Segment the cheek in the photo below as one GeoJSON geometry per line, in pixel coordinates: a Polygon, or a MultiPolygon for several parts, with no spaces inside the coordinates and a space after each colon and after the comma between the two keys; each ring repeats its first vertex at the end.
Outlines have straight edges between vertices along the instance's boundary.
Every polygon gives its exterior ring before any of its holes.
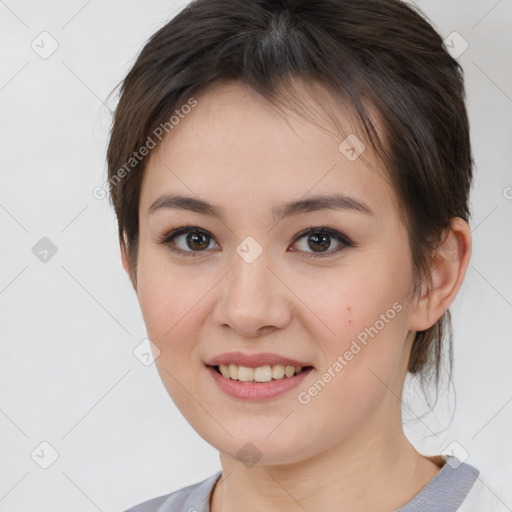
{"type": "Polygon", "coordinates": [[[333,394],[333,399],[340,400],[349,407],[365,407],[355,398],[365,396],[371,402],[387,390],[381,381],[389,384],[396,374],[404,351],[407,316],[406,292],[409,285],[409,274],[402,270],[407,263],[394,258],[385,259],[381,257],[363,265],[345,270],[339,279],[328,281],[307,296],[305,287],[302,292],[311,311],[318,312],[318,317],[308,314],[310,321],[308,328],[314,333],[318,348],[322,353],[320,373],[331,372],[324,378],[337,383],[328,386],[333,394]]]}
{"type": "Polygon", "coordinates": [[[311,310],[319,313],[316,321],[324,323],[325,338],[344,342],[353,338],[378,322],[378,327],[381,328],[381,315],[385,316],[384,321],[390,317],[393,321],[396,316],[397,309],[405,309],[404,299],[407,282],[405,279],[400,280],[391,273],[383,271],[374,274],[356,269],[349,269],[345,275],[336,280],[331,279],[313,293],[308,293],[304,288],[302,296],[307,297],[306,301],[311,310]],[[401,305],[393,307],[397,303],[401,305]]]}
{"type": "Polygon", "coordinates": [[[139,256],[137,268],[137,294],[143,315],[153,325],[167,322],[169,328],[174,317],[179,314],[179,302],[178,297],[183,293],[187,292],[183,285],[183,277],[180,273],[172,272],[164,251],[152,247],[151,241],[141,235],[141,244],[139,250],[139,256]]]}
{"type": "Polygon", "coordinates": [[[193,425],[201,424],[201,411],[191,405],[190,396],[195,371],[194,366],[197,362],[194,357],[195,343],[195,335],[201,324],[206,301],[198,301],[205,292],[201,290],[200,279],[192,282],[186,272],[171,272],[168,266],[158,258],[145,257],[142,251],[139,258],[137,294],[148,337],[159,348],[159,355],[154,361],[163,384],[172,400],[193,425]]]}
{"type": "Polygon", "coordinates": [[[319,334],[316,341],[323,354],[322,366],[318,369],[317,380],[306,387],[299,390],[297,412],[304,415],[300,420],[306,422],[313,418],[329,417],[329,427],[322,426],[317,435],[331,437],[348,435],[352,431],[381,405],[391,390],[395,388],[394,382],[399,370],[404,348],[405,306],[392,294],[371,294],[371,287],[366,290],[369,294],[355,292],[346,296],[337,294],[338,299],[329,301],[329,297],[324,297],[325,303],[329,303],[330,316],[327,318],[336,334],[332,336],[318,321],[313,331],[319,334]]]}
{"type": "Polygon", "coordinates": [[[180,341],[186,339],[186,329],[190,327],[197,313],[195,305],[198,301],[198,279],[192,282],[186,272],[171,272],[163,257],[145,253],[142,248],[139,256],[137,280],[138,280],[137,295],[149,338],[164,352],[166,348],[172,345],[174,349],[179,349],[180,341]]]}

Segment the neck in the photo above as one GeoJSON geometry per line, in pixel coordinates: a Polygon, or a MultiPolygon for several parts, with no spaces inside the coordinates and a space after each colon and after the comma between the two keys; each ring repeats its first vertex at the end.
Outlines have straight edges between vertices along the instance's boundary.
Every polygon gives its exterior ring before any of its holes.
{"type": "Polygon", "coordinates": [[[308,459],[296,463],[248,467],[239,461],[221,453],[222,476],[213,490],[210,508],[211,512],[233,512],[237,511],[254,512],[264,510],[268,512],[288,511],[321,510],[325,512],[348,512],[372,510],[396,510],[412,499],[440,470],[437,464],[417,452],[404,435],[401,424],[382,430],[382,423],[370,422],[346,439],[331,448],[308,459]]]}

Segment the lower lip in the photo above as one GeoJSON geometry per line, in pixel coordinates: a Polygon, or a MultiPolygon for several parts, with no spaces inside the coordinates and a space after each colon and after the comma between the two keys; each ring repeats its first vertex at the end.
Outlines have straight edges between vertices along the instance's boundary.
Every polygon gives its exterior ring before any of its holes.
{"type": "Polygon", "coordinates": [[[217,372],[214,367],[208,366],[206,367],[221,390],[230,396],[238,399],[258,401],[259,400],[270,399],[280,395],[298,386],[314,368],[310,368],[303,370],[298,374],[293,376],[261,383],[259,382],[244,382],[226,378],[217,372]]]}

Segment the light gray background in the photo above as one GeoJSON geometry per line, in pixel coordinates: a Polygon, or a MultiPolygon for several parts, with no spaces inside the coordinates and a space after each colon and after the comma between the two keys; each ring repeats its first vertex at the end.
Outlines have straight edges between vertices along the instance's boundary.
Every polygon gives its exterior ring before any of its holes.
{"type": "MultiPolygon", "coordinates": [[[[105,153],[111,112],[102,104],[113,87],[124,77],[146,40],[187,2],[70,0],[66,1],[0,0],[0,88],[1,150],[0,227],[1,231],[0,298],[1,344],[0,375],[0,511],[115,511],[206,478],[220,468],[217,451],[200,438],[182,417],[162,386],[154,365],[145,367],[132,352],[146,336],[135,294],[121,266],[114,215],[107,200],[95,200],[91,191],[105,181],[105,153]],[[36,258],[31,249],[43,237],[48,237],[59,251],[45,263],[36,258]],[[60,45],[46,60],[30,47],[49,50],[51,41],[39,35],[46,30],[60,45]],[[41,443],[46,440],[59,455],[47,470],[39,466],[50,461],[51,449],[41,443]]],[[[458,58],[465,70],[473,146],[477,173],[472,197],[474,250],[466,281],[451,310],[454,317],[456,407],[452,422],[453,398],[441,399],[434,413],[414,421],[415,414],[425,410],[411,397],[405,432],[420,451],[429,454],[453,451],[481,470],[481,478],[512,511],[511,427],[512,423],[511,335],[512,325],[511,221],[512,217],[512,71],[512,0],[453,1],[418,1],[444,38],[457,31],[470,45],[458,58]]]]}

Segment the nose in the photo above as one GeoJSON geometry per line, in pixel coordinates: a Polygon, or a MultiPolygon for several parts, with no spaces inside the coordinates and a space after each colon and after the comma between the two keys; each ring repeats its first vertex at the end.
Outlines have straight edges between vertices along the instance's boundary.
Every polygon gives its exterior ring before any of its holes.
{"type": "Polygon", "coordinates": [[[220,298],[214,310],[214,319],[216,326],[229,327],[246,337],[257,337],[285,327],[289,324],[292,314],[289,289],[285,285],[275,269],[271,268],[271,263],[264,252],[250,264],[236,254],[234,258],[234,267],[224,279],[220,298]]]}

